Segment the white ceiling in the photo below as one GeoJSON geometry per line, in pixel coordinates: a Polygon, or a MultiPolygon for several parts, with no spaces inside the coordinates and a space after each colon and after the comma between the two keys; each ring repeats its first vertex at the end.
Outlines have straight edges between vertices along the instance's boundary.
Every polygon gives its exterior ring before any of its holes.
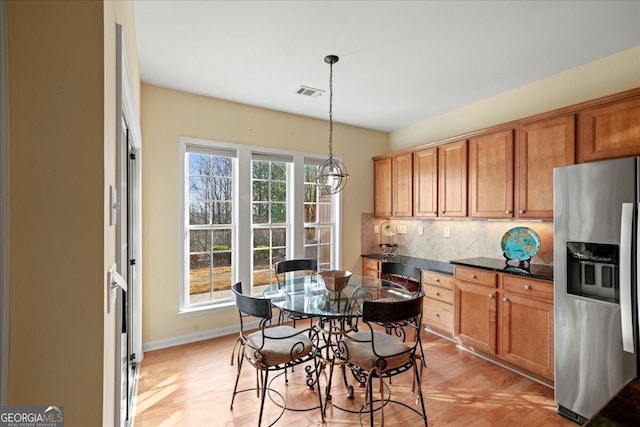
{"type": "Polygon", "coordinates": [[[325,55],[334,54],[341,58],[334,66],[333,121],[384,131],[392,131],[632,47],[640,45],[640,1],[226,1],[135,1],[134,12],[142,82],[245,104],[328,120],[328,92],[317,98],[296,95],[296,90],[303,85],[328,91],[329,67],[324,61],[325,55]]]}

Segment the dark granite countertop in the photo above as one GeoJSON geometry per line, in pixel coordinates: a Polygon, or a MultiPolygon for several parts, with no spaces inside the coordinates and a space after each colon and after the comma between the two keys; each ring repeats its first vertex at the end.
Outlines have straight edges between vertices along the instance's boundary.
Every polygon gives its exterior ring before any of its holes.
{"type": "Polygon", "coordinates": [[[512,274],[527,277],[551,281],[553,281],[553,266],[534,264],[532,264],[527,267],[518,266],[515,262],[507,264],[504,259],[483,257],[477,257],[473,258],[463,259],[449,261],[453,264],[477,268],[485,269],[502,273],[512,274]]]}
{"type": "MultiPolygon", "coordinates": [[[[397,255],[404,263],[417,266],[419,268],[441,273],[446,274],[452,275],[454,267],[451,263],[407,256],[403,255],[397,255]]],[[[385,259],[388,255],[378,253],[374,254],[364,254],[361,256],[378,260],[385,259]]]]}
{"type": "MultiPolygon", "coordinates": [[[[416,266],[420,268],[446,274],[453,274],[455,265],[459,265],[490,270],[493,271],[544,280],[553,281],[553,266],[542,265],[538,264],[532,264],[526,268],[521,267],[514,263],[506,264],[504,259],[484,257],[479,257],[455,260],[448,262],[412,257],[398,254],[397,256],[402,262],[416,266]]],[[[364,254],[361,256],[378,260],[388,260],[388,255],[379,253],[373,254],[364,254]]]]}

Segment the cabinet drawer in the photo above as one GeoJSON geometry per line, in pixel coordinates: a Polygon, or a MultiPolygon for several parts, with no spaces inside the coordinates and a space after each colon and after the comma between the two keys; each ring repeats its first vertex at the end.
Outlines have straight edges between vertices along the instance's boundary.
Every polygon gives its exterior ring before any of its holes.
{"type": "Polygon", "coordinates": [[[368,258],[364,258],[364,263],[365,269],[378,271],[379,269],[379,261],[374,259],[368,258]]]}
{"type": "Polygon", "coordinates": [[[428,270],[422,270],[422,283],[441,287],[453,290],[453,276],[445,274],[433,272],[428,270]]]}
{"type": "Polygon", "coordinates": [[[453,304],[454,300],[454,293],[452,289],[448,289],[435,286],[426,283],[423,287],[426,297],[435,299],[449,304],[453,304]]]}
{"type": "Polygon", "coordinates": [[[507,275],[503,275],[503,289],[509,292],[529,297],[553,301],[553,283],[550,282],[528,279],[507,275]]]}
{"type": "Polygon", "coordinates": [[[489,271],[482,270],[455,266],[455,279],[463,281],[480,285],[492,287],[496,287],[496,282],[497,274],[489,271]]]}
{"type": "Polygon", "coordinates": [[[423,321],[426,325],[445,332],[449,335],[453,335],[453,306],[449,304],[434,300],[429,298],[424,298],[423,321]]]}

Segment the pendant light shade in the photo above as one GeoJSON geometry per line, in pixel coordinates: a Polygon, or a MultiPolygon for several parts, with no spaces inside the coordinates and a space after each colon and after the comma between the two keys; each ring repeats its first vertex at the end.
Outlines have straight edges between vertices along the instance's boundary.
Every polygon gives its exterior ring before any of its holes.
{"type": "Polygon", "coordinates": [[[338,62],[339,58],[334,55],[327,55],[324,59],[330,66],[329,95],[329,121],[330,125],[329,136],[329,158],[318,168],[316,178],[317,183],[325,193],[332,194],[339,193],[344,187],[349,177],[346,168],[342,162],[333,158],[332,147],[333,149],[333,134],[332,105],[333,92],[332,85],[332,72],[333,64],[338,62]]]}

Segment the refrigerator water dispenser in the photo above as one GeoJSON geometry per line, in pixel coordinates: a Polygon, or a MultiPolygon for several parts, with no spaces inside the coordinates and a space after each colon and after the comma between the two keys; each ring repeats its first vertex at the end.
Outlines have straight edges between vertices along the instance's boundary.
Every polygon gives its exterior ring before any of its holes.
{"type": "Polygon", "coordinates": [[[571,294],[615,303],[619,303],[619,249],[618,245],[577,242],[567,242],[567,293],[571,294]]]}

